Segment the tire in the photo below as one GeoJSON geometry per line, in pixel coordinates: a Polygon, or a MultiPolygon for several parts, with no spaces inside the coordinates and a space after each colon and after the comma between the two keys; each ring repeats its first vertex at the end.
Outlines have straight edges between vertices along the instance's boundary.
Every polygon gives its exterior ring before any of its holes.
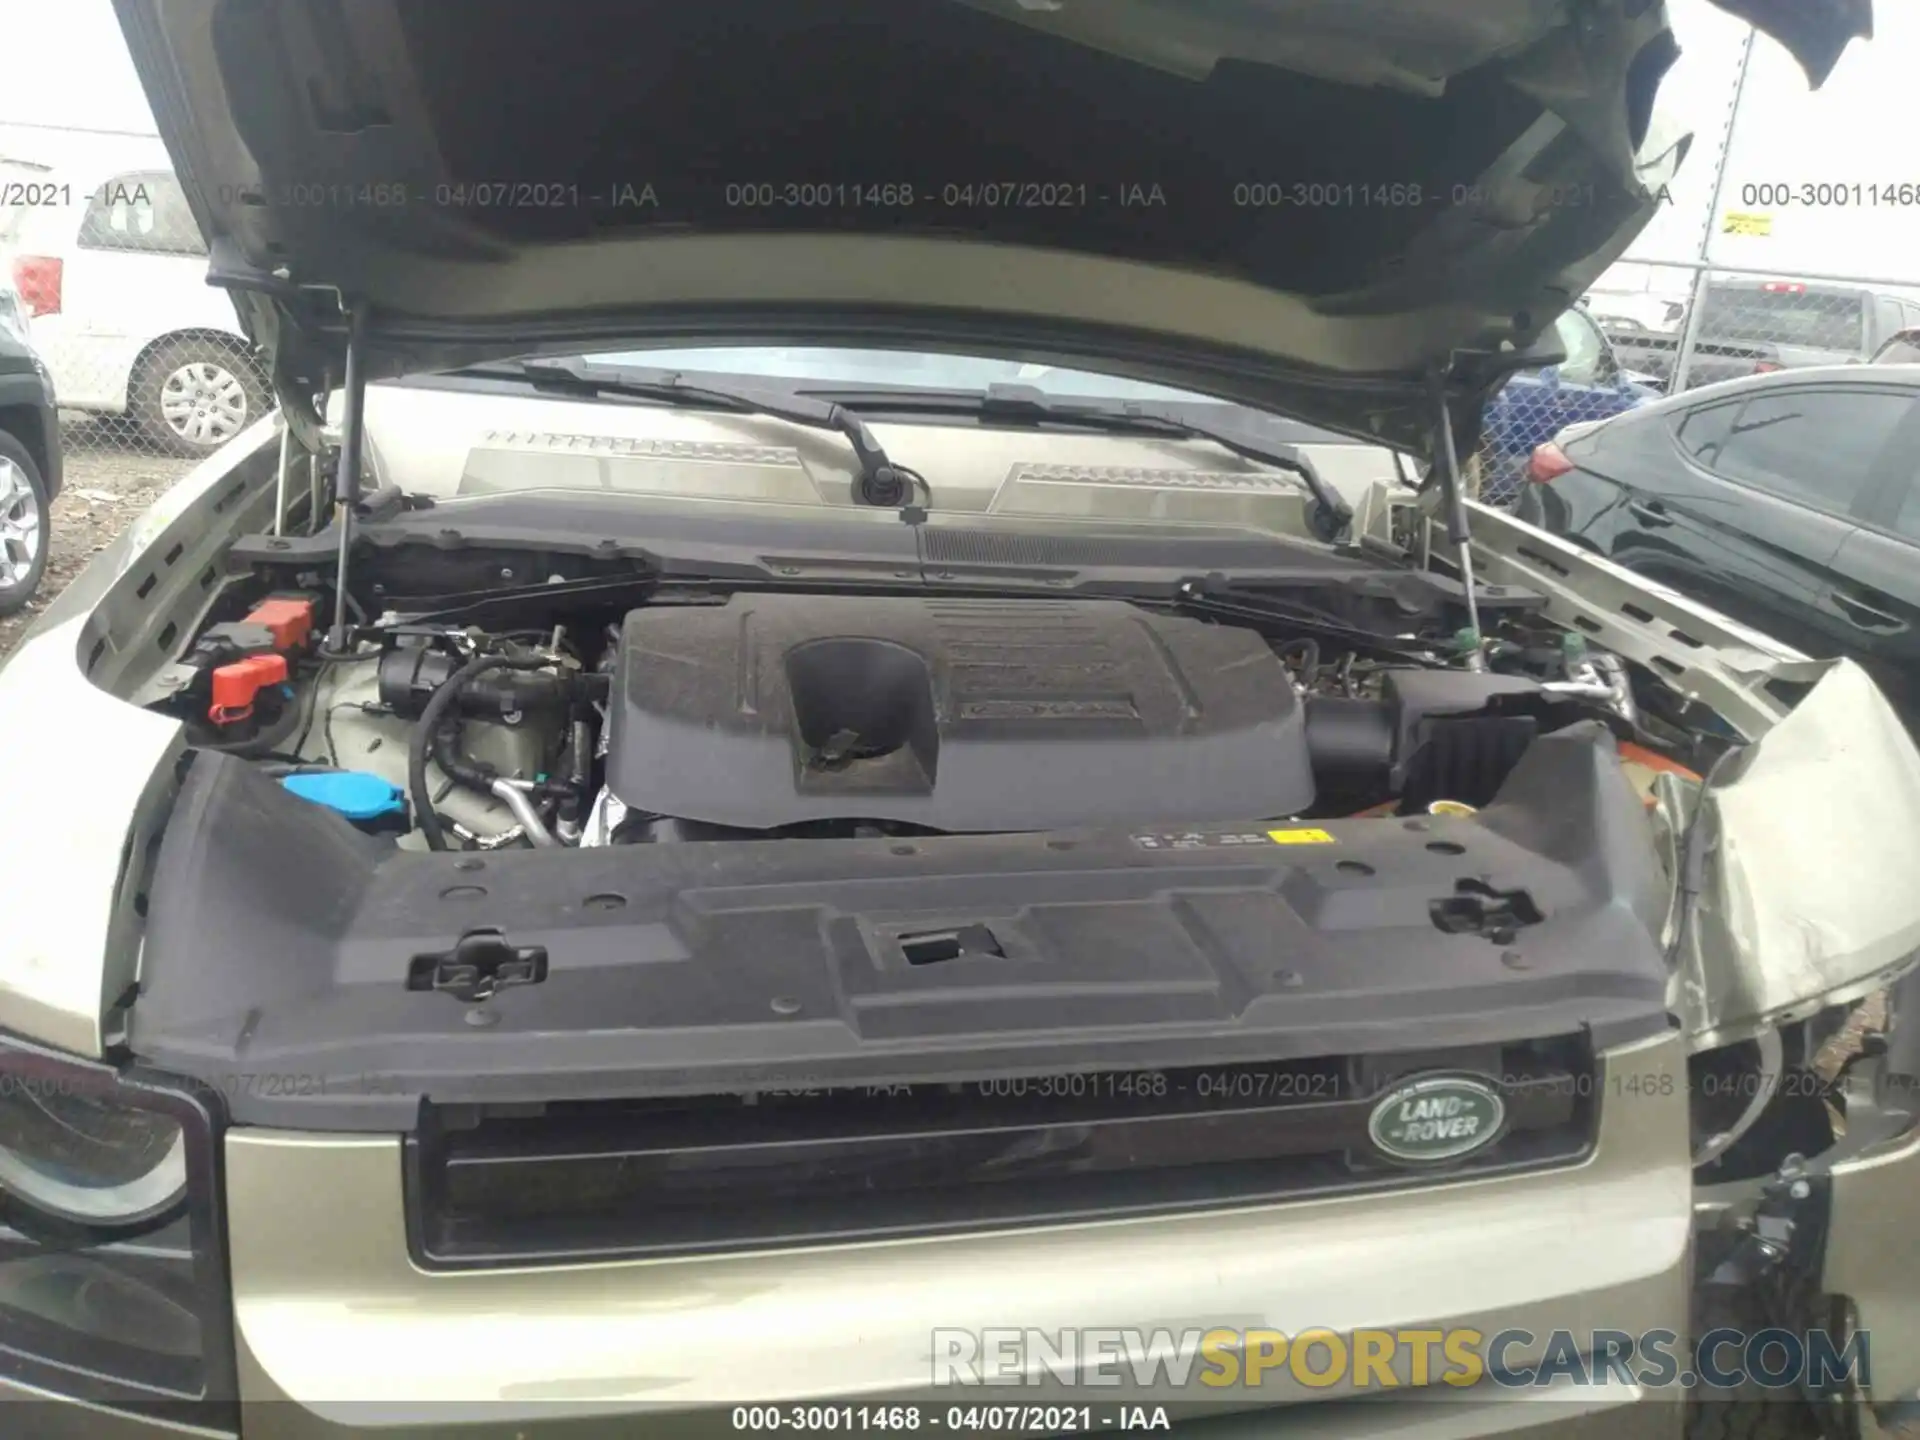
{"type": "Polygon", "coordinates": [[[1685,1433],[1686,1440],[1821,1440],[1821,1432],[1804,1407],[1797,1409],[1776,1401],[1729,1401],[1697,1401],[1690,1404],[1685,1433]]]}
{"type": "Polygon", "coordinates": [[[164,342],[143,361],[133,381],[130,410],[144,437],[170,453],[194,457],[209,455],[269,409],[267,386],[256,362],[240,345],[206,337],[188,336],[164,342]]]}
{"type": "Polygon", "coordinates": [[[0,617],[16,613],[30,601],[45,570],[51,533],[50,510],[43,478],[32,456],[13,435],[0,430],[0,617]]]}
{"type": "MultiPolygon", "coordinates": [[[[1731,1390],[1710,1388],[1703,1379],[1686,1402],[1685,1440],[1819,1440],[1822,1434],[1817,1416],[1799,1395],[1768,1389],[1750,1380],[1731,1390]]],[[[1752,1334],[1769,1327],[1770,1322],[1753,1294],[1746,1292],[1733,1292],[1702,1299],[1701,1311],[1695,1318],[1696,1336],[1703,1336],[1717,1328],[1728,1327],[1752,1334]]]]}

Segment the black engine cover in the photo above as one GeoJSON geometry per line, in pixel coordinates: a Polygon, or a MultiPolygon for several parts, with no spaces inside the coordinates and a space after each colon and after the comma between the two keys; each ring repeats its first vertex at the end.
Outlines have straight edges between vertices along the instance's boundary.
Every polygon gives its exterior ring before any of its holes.
{"type": "Polygon", "coordinates": [[[853,818],[902,822],[944,831],[1037,830],[1089,825],[1199,822],[1229,816],[1288,816],[1309,808],[1314,798],[1303,711],[1284,669],[1262,637],[1249,630],[1160,614],[1120,602],[779,595],[734,595],[724,606],[643,608],[625,618],[612,703],[607,781],[614,795],[634,809],[734,826],[766,829],[808,820],[853,818]]]}

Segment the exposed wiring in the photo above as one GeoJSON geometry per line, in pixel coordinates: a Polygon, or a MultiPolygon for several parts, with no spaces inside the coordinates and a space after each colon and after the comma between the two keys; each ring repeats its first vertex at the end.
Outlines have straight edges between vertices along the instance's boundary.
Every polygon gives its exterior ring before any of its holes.
{"type": "Polygon", "coordinates": [[[343,709],[356,709],[370,713],[378,708],[359,701],[334,702],[327,707],[323,727],[324,744],[329,762],[337,767],[340,763],[334,736],[333,717],[336,712],[343,709]]]}
{"type": "Polygon", "coordinates": [[[306,715],[299,736],[291,748],[291,754],[297,758],[303,749],[310,734],[319,704],[320,687],[317,676],[310,683],[306,715]]]}
{"type": "MultiPolygon", "coordinates": [[[[292,747],[293,755],[298,756],[304,749],[320,707],[320,685],[318,676],[311,678],[306,714],[298,739],[292,747]]],[[[370,650],[336,653],[321,649],[312,657],[320,666],[376,659],[383,653],[380,648],[370,650]]],[[[328,709],[325,730],[328,757],[337,765],[337,758],[331,736],[331,722],[332,708],[328,709]]]]}
{"type": "Polygon", "coordinates": [[[272,750],[266,750],[247,757],[261,763],[271,772],[282,768],[290,769],[310,765],[315,763],[292,753],[272,750]]]}

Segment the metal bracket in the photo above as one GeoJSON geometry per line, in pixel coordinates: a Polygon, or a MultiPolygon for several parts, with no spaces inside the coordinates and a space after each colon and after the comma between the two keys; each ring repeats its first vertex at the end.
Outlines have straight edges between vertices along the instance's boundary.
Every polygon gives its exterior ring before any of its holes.
{"type": "Polygon", "coordinates": [[[1817,1248],[1824,1234],[1824,1223],[1831,1183],[1823,1167],[1810,1165],[1803,1156],[1796,1154],[1785,1157],[1774,1177],[1764,1182],[1754,1213],[1739,1222],[1745,1236],[1726,1259],[1704,1280],[1706,1285],[1745,1288],[1768,1277],[1792,1260],[1801,1263],[1818,1260],[1805,1254],[1809,1246],[1817,1248]]]}
{"type": "Polygon", "coordinates": [[[1469,502],[1476,553],[1488,583],[1534,591],[1548,597],[1547,617],[1564,627],[1584,631],[1590,643],[1655,671],[1678,693],[1712,709],[1747,740],[1757,740],[1789,713],[1790,705],[1769,693],[1768,683],[1777,679],[1811,684],[1831,669],[1831,662],[1816,662],[1557,536],[1539,530],[1501,510],[1469,502]]]}
{"type": "MultiPolygon", "coordinates": [[[[1833,1178],[1827,1157],[1811,1162],[1797,1153],[1785,1157],[1775,1175],[1763,1183],[1757,1206],[1738,1226],[1745,1233],[1730,1254],[1702,1281],[1704,1287],[1725,1287],[1756,1292],[1768,1325],[1794,1329],[1822,1300],[1819,1284],[1832,1214],[1833,1178]]],[[[1847,1440],[1858,1432],[1853,1423],[1856,1392],[1850,1388],[1818,1389],[1803,1378],[1801,1393],[1823,1440],[1847,1440]]]]}

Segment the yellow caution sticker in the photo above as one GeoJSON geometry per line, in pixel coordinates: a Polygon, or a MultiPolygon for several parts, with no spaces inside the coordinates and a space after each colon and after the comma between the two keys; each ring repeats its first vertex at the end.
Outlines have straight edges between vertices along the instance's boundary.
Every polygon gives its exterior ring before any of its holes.
{"type": "Polygon", "coordinates": [[[1733,235],[1770,236],[1772,232],[1772,218],[1770,214],[1749,212],[1730,212],[1723,216],[1723,233],[1733,235]]]}
{"type": "Polygon", "coordinates": [[[1326,830],[1317,828],[1291,828],[1265,831],[1209,832],[1152,832],[1135,834],[1131,837],[1135,845],[1143,849],[1185,851],[1224,848],[1263,847],[1270,843],[1286,845],[1336,844],[1335,837],[1326,830]]]}

